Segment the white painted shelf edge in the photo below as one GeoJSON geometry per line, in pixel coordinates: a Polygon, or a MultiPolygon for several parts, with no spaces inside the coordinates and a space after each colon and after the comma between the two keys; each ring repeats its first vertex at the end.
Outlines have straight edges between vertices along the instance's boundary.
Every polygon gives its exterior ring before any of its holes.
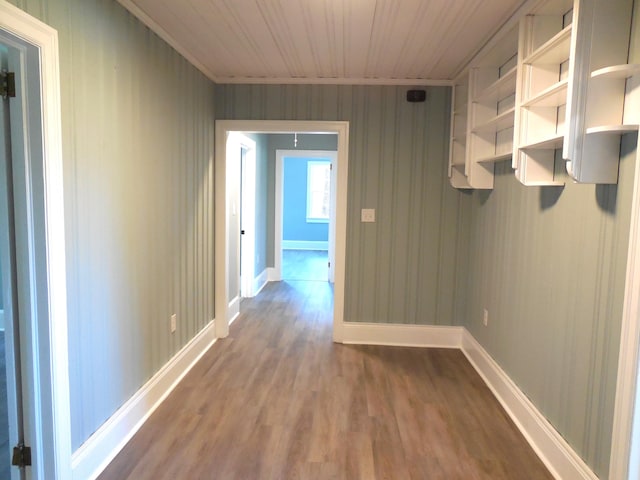
{"type": "Polygon", "coordinates": [[[623,65],[618,65],[606,67],[596,70],[591,73],[591,78],[597,78],[601,77],[612,78],[625,78],[640,74],[640,64],[621,64],[623,65]]]}
{"type": "Polygon", "coordinates": [[[515,107],[513,107],[498,115],[487,122],[477,126],[472,130],[472,133],[494,133],[498,131],[513,127],[514,123],[514,119],[515,107]]]}
{"type": "Polygon", "coordinates": [[[629,124],[631,125],[608,125],[592,127],[586,129],[586,134],[619,134],[630,133],[635,132],[639,130],[639,125],[629,124]]]}
{"type": "Polygon", "coordinates": [[[522,103],[522,107],[528,107],[543,106],[556,107],[566,103],[566,93],[568,86],[568,80],[564,79],[545,89],[522,103]]]}
{"type": "Polygon", "coordinates": [[[528,64],[543,64],[547,63],[552,64],[561,62],[568,59],[570,50],[572,25],[570,24],[546,42],[539,47],[524,59],[523,63],[528,64]]]}
{"type": "Polygon", "coordinates": [[[517,67],[515,66],[478,94],[474,100],[474,102],[479,103],[498,100],[511,94],[515,93],[517,69],[517,67]]]}
{"type": "Polygon", "coordinates": [[[508,159],[512,157],[512,152],[508,152],[506,153],[493,155],[493,156],[484,157],[477,160],[476,161],[477,163],[486,164],[490,164],[499,162],[508,159]]]}
{"type": "Polygon", "coordinates": [[[564,135],[557,134],[552,137],[527,144],[518,146],[520,150],[525,150],[552,149],[561,148],[563,144],[564,139],[564,135]]]}

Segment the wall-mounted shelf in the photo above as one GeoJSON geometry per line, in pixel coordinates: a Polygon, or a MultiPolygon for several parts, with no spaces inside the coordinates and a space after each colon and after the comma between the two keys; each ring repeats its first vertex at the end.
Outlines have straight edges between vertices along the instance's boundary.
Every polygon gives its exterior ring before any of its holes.
{"type": "Polygon", "coordinates": [[[472,133],[479,134],[494,134],[501,130],[513,127],[514,121],[514,116],[515,108],[513,106],[504,112],[494,117],[488,121],[473,128],[472,133]]]}
{"type": "Polygon", "coordinates": [[[516,170],[516,177],[525,185],[556,185],[560,183],[555,176],[556,150],[563,147],[565,128],[565,111],[568,95],[568,62],[571,55],[572,37],[574,29],[573,8],[573,1],[563,0],[547,0],[539,3],[534,10],[520,21],[519,51],[524,59],[518,65],[518,76],[514,136],[513,165],[516,170]]]}
{"type": "Polygon", "coordinates": [[[456,188],[471,188],[465,172],[466,164],[467,138],[468,98],[468,75],[464,75],[456,81],[453,88],[452,97],[451,136],[448,173],[451,185],[456,188]]]}
{"type": "Polygon", "coordinates": [[[596,70],[591,73],[591,79],[600,78],[608,78],[625,79],[632,76],[640,74],[640,64],[622,64],[601,68],[596,70]]]}
{"type": "Polygon", "coordinates": [[[605,134],[619,135],[629,133],[638,132],[639,128],[638,124],[632,124],[628,125],[610,125],[591,127],[586,129],[586,134],[590,135],[605,134]]]}
{"type": "Polygon", "coordinates": [[[522,145],[519,148],[522,150],[542,150],[555,149],[562,148],[564,137],[564,135],[559,134],[542,140],[535,141],[531,143],[522,145]]]}
{"type": "Polygon", "coordinates": [[[450,169],[454,166],[468,188],[493,188],[493,164],[511,158],[516,178],[526,185],[563,185],[562,179],[556,178],[560,161],[564,164],[570,177],[579,183],[617,183],[621,135],[638,135],[640,119],[640,26],[631,23],[640,21],[639,0],[539,0],[520,18],[518,26],[494,39],[471,62],[471,66],[454,89],[464,94],[464,102],[456,102],[452,119],[452,159],[450,169]]]}
{"type": "Polygon", "coordinates": [[[515,91],[517,68],[515,66],[482,91],[478,95],[473,101],[477,103],[493,103],[514,93],[515,91]]]}
{"type": "Polygon", "coordinates": [[[542,45],[530,53],[522,62],[529,65],[534,64],[544,65],[547,64],[558,64],[568,59],[570,55],[571,37],[572,25],[568,25],[542,45]]]}
{"type": "Polygon", "coordinates": [[[510,158],[511,158],[512,154],[510,151],[505,153],[504,153],[486,157],[480,158],[476,160],[479,163],[487,164],[491,164],[506,160],[510,158]]]}
{"type": "Polygon", "coordinates": [[[557,107],[566,104],[567,98],[567,93],[568,83],[566,78],[546,88],[523,102],[521,106],[526,108],[533,107],[557,107]]]}
{"type": "Polygon", "coordinates": [[[632,92],[640,74],[640,64],[629,62],[633,12],[634,0],[575,0],[581,3],[575,27],[575,42],[577,46],[571,60],[571,69],[574,75],[569,80],[570,101],[567,105],[567,119],[572,120],[568,124],[567,137],[562,156],[567,159],[568,172],[576,182],[610,184],[617,183],[618,177],[621,135],[638,131],[640,103],[640,96],[632,92]]]}
{"type": "Polygon", "coordinates": [[[468,104],[467,129],[467,139],[465,159],[465,171],[468,183],[475,189],[493,189],[494,171],[494,163],[510,158],[513,147],[513,133],[515,110],[515,98],[517,74],[517,46],[518,32],[516,26],[506,33],[499,42],[486,49],[473,63],[468,75],[468,92],[471,100],[468,104]]]}

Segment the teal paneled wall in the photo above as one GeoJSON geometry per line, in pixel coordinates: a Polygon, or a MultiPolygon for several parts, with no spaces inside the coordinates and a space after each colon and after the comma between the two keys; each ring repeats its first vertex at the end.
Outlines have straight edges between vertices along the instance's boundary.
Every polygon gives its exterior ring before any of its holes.
{"type": "Polygon", "coordinates": [[[476,191],[464,197],[465,236],[468,240],[467,309],[465,326],[599,476],[607,479],[614,406],[632,192],[636,152],[633,147],[634,137],[626,135],[623,142],[619,184],[610,186],[580,185],[572,183],[563,173],[564,163],[558,160],[558,174],[568,181],[564,187],[525,187],[516,181],[507,161],[496,166],[495,188],[491,191],[476,191]],[[484,307],[489,311],[489,323],[486,328],[482,323],[484,307]]]}
{"type": "Polygon", "coordinates": [[[216,119],[273,120],[343,120],[350,121],[345,320],[359,322],[426,324],[452,324],[457,313],[454,302],[455,275],[457,263],[456,234],[460,195],[448,185],[446,167],[448,139],[450,90],[445,87],[428,87],[428,101],[420,104],[408,103],[405,98],[407,87],[276,85],[217,85],[216,90],[216,119]],[[360,208],[376,208],[378,221],[374,224],[361,224],[360,208]]]}
{"type": "Polygon", "coordinates": [[[15,4],[58,30],[60,51],[67,259],[72,439],[75,450],[213,318],[213,168],[214,96],[213,84],[113,0],[13,0],[15,4]],[[178,332],[170,334],[170,316],[175,312],[178,317],[178,332]]]}

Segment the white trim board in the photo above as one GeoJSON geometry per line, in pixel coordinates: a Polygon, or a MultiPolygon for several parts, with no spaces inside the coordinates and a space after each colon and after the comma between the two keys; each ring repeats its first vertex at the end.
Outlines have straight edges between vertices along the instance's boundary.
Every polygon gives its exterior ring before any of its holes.
{"type": "Polygon", "coordinates": [[[4,317],[4,310],[0,310],[0,330],[3,331],[5,330],[4,317]]]}
{"type": "Polygon", "coordinates": [[[68,353],[66,274],[65,258],[64,211],[61,112],[58,34],[56,30],[4,0],[0,0],[0,28],[38,49],[39,76],[30,77],[29,84],[39,82],[39,101],[41,129],[30,134],[29,141],[40,146],[42,155],[41,164],[32,164],[28,170],[31,208],[30,226],[33,243],[30,247],[30,256],[37,265],[30,265],[30,289],[34,302],[32,310],[35,314],[33,329],[33,345],[38,345],[39,352],[34,352],[34,373],[37,377],[29,387],[35,413],[35,436],[32,440],[34,463],[31,474],[34,478],[69,478],[71,470],[71,434],[68,353]],[[35,133],[38,138],[31,137],[35,133]]]}
{"type": "Polygon", "coordinates": [[[214,322],[212,321],[184,347],[94,433],[72,456],[72,479],[77,480],[96,479],[102,472],[171,392],[184,377],[216,341],[214,322]]]}
{"type": "Polygon", "coordinates": [[[282,240],[282,250],[319,250],[328,251],[329,243],[328,241],[318,241],[296,240],[282,240]]]}
{"type": "Polygon", "coordinates": [[[269,281],[269,269],[265,268],[253,281],[253,286],[252,291],[254,296],[258,295],[261,291],[266,285],[269,281]]]}
{"type": "Polygon", "coordinates": [[[439,348],[459,348],[487,385],[536,453],[557,480],[598,480],[593,472],[493,359],[464,327],[359,323],[352,322],[343,324],[342,332],[344,344],[359,344],[416,347],[439,348]]]}
{"type": "Polygon", "coordinates": [[[228,306],[227,313],[228,324],[230,325],[236,320],[240,313],[240,307],[241,297],[237,296],[230,301],[228,306]]]}
{"type": "Polygon", "coordinates": [[[419,325],[385,324],[363,323],[350,322],[343,324],[342,332],[343,336],[343,343],[348,344],[380,345],[414,347],[449,348],[460,348],[463,327],[419,325]]]}

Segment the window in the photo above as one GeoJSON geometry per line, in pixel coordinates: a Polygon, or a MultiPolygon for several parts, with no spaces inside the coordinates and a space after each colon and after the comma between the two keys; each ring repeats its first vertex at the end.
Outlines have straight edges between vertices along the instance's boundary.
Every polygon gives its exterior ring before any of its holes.
{"type": "Polygon", "coordinates": [[[328,222],[330,213],[330,186],[331,164],[329,161],[309,161],[307,165],[307,222],[328,222]]]}

